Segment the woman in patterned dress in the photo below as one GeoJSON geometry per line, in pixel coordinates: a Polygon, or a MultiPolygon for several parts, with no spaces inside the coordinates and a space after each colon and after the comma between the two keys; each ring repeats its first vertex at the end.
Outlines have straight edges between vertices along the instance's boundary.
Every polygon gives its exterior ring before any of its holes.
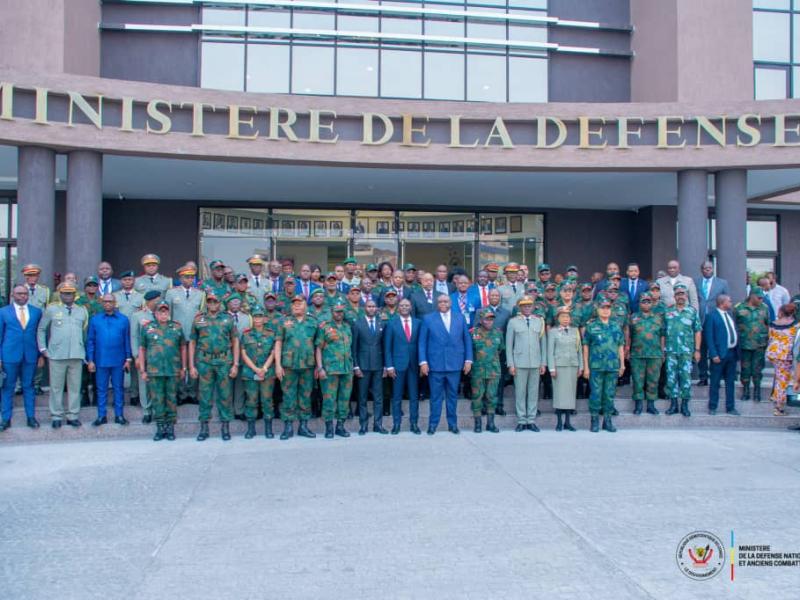
{"type": "Polygon", "coordinates": [[[775,405],[774,414],[782,417],[785,413],[786,393],[787,387],[793,382],[793,370],[794,362],[792,354],[792,349],[799,326],[796,319],[796,308],[794,304],[790,303],[781,307],[778,312],[778,317],[772,324],[769,331],[769,337],[766,358],[774,365],[775,375],[771,398],[775,405]]]}

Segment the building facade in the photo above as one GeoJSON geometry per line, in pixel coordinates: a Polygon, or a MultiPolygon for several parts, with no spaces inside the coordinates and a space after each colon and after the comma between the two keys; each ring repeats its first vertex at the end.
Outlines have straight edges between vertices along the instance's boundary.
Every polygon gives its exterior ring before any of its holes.
{"type": "Polygon", "coordinates": [[[352,253],[362,262],[412,262],[428,270],[443,262],[473,272],[488,261],[549,262],[557,271],[575,262],[586,277],[610,261],[637,261],[649,277],[676,256],[692,276],[709,256],[741,296],[747,272],[775,271],[792,291],[800,278],[800,125],[795,78],[800,69],[799,6],[791,0],[449,0],[424,1],[310,0],[17,0],[0,6],[4,31],[0,43],[0,277],[6,290],[22,262],[40,262],[46,278],[68,270],[90,275],[102,256],[120,270],[135,267],[144,252],[159,253],[166,273],[188,260],[220,258],[240,269],[251,253],[318,264],[325,270],[352,253]]]}

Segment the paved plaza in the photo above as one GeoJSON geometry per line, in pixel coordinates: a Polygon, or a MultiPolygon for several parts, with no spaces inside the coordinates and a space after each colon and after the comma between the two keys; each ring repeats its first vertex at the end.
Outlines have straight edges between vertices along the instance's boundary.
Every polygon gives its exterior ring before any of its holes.
{"type": "Polygon", "coordinates": [[[682,536],[700,528],[718,534],[728,546],[732,529],[738,543],[770,544],[775,551],[800,552],[798,529],[800,486],[800,434],[791,431],[730,429],[638,430],[596,434],[563,432],[438,435],[355,436],[347,440],[210,440],[201,444],[189,439],[156,443],[141,439],[13,444],[0,445],[0,597],[7,599],[66,599],[469,598],[615,598],[796,598],[800,593],[800,567],[738,568],[732,583],[727,569],[711,581],[693,582],[677,569],[675,553],[682,536]]]}

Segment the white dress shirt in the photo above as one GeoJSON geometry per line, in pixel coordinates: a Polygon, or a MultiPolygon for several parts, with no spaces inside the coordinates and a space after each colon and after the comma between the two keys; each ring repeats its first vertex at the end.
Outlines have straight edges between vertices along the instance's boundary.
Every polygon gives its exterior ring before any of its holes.
{"type": "Polygon", "coordinates": [[[737,346],[738,341],[738,337],[735,324],[734,324],[733,320],[727,311],[722,310],[718,308],[718,311],[723,319],[723,321],[726,325],[727,339],[727,346],[729,350],[737,346]]]}
{"type": "Polygon", "coordinates": [[[441,317],[446,330],[449,334],[450,330],[451,320],[451,311],[448,310],[447,312],[440,312],[441,317]]]}

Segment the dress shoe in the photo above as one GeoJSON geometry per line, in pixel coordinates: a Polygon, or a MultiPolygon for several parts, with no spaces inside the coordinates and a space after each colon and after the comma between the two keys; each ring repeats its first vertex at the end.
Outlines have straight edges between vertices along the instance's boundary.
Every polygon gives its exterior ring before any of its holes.
{"type": "Polygon", "coordinates": [[[532,423],[530,424],[528,424],[528,430],[535,432],[539,432],[540,430],[536,424],[532,423]]]}
{"type": "Polygon", "coordinates": [[[700,378],[697,384],[698,387],[708,386],[708,379],[706,378],[700,378]]]}
{"type": "Polygon", "coordinates": [[[717,414],[717,409],[709,409],[708,414],[713,416],[717,414]]]}
{"type": "Polygon", "coordinates": [[[565,422],[564,427],[565,430],[574,432],[576,431],[575,427],[571,424],[569,416],[569,414],[567,414],[565,422]]]}
{"type": "Polygon", "coordinates": [[[735,416],[740,416],[740,414],[738,410],[734,408],[733,409],[727,410],[727,414],[735,416]]]}
{"type": "Polygon", "coordinates": [[[123,415],[122,415],[115,416],[115,420],[114,418],[115,423],[124,426],[129,424],[129,422],[123,415]]]}
{"type": "Polygon", "coordinates": [[[36,396],[43,395],[44,393],[44,391],[41,386],[35,386],[35,387],[34,391],[36,396]]]}
{"type": "Polygon", "coordinates": [[[324,437],[327,439],[333,439],[334,437],[334,433],[333,422],[329,420],[330,421],[325,421],[325,432],[324,437]]]}
{"type": "Polygon", "coordinates": [[[602,426],[604,430],[605,430],[612,433],[617,431],[616,427],[612,424],[611,416],[608,416],[608,415],[604,417],[602,426]]]}
{"type": "Polygon", "coordinates": [[[156,427],[156,431],[152,439],[157,442],[157,441],[161,441],[164,437],[165,429],[165,425],[160,423],[158,423],[156,427]]]}
{"type": "Polygon", "coordinates": [[[93,427],[99,427],[99,426],[107,424],[107,418],[108,417],[104,416],[103,417],[99,417],[94,420],[92,424],[93,427]]]}
{"type": "Polygon", "coordinates": [[[367,434],[368,430],[368,425],[366,424],[361,424],[359,428],[358,435],[362,436],[367,434]]]}
{"type": "Polygon", "coordinates": [[[145,414],[142,418],[142,423],[144,424],[148,424],[152,422],[152,415],[150,414],[145,414]]]}
{"type": "Polygon", "coordinates": [[[461,434],[460,433],[460,431],[457,426],[451,426],[453,427],[448,427],[448,431],[455,435],[461,434]]]}
{"type": "Polygon", "coordinates": [[[250,439],[254,438],[256,434],[255,422],[254,418],[247,421],[247,429],[244,435],[244,439],[250,439]]]}
{"type": "Polygon", "coordinates": [[[665,411],[665,414],[670,415],[677,414],[679,411],[677,398],[672,398],[674,399],[670,399],[670,404],[669,408],[665,411]]]}
{"type": "Polygon", "coordinates": [[[521,432],[526,430],[527,428],[526,424],[517,424],[515,428],[515,432],[521,432]]]}
{"type": "Polygon", "coordinates": [[[202,441],[206,440],[209,436],[209,429],[207,420],[200,423],[200,431],[197,436],[197,441],[202,441]]]}
{"type": "Polygon", "coordinates": [[[280,436],[280,440],[287,440],[292,437],[294,434],[292,421],[284,421],[284,430],[280,436]]]}
{"type": "Polygon", "coordinates": [[[654,400],[647,400],[647,405],[646,412],[649,414],[655,415],[659,415],[660,414],[658,410],[656,409],[654,400]]]}
{"type": "Polygon", "coordinates": [[[264,417],[265,432],[264,434],[266,439],[273,439],[274,437],[273,429],[272,424],[272,417],[264,417]]]}
{"type": "Polygon", "coordinates": [[[596,433],[599,432],[599,416],[597,415],[591,415],[591,419],[590,432],[596,433]]]}
{"type": "Polygon", "coordinates": [[[498,406],[495,410],[495,415],[502,416],[506,416],[507,414],[503,406],[498,406]]]}
{"type": "Polygon", "coordinates": [[[618,416],[619,414],[619,413],[616,407],[612,405],[611,416],[618,416]]]}
{"type": "Polygon", "coordinates": [[[436,431],[434,428],[430,427],[427,430],[427,435],[431,435],[430,436],[434,435],[436,431]]]}
{"type": "Polygon", "coordinates": [[[346,430],[345,425],[345,420],[337,420],[334,434],[341,437],[350,437],[350,433],[346,430]]]}
{"type": "Polygon", "coordinates": [[[391,434],[393,435],[397,435],[399,434],[401,429],[401,425],[399,424],[394,424],[391,430],[391,434]]]}
{"type": "Polygon", "coordinates": [[[473,432],[476,433],[481,433],[482,431],[482,421],[480,416],[476,416],[478,417],[474,417],[474,425],[473,432]]]}
{"type": "Polygon", "coordinates": [[[140,405],[140,401],[138,396],[131,396],[129,399],[131,407],[132,406],[138,406],[140,405]]]}
{"type": "Polygon", "coordinates": [[[165,426],[165,438],[169,441],[175,441],[174,424],[170,423],[165,426]]]}
{"type": "Polygon", "coordinates": [[[487,415],[486,426],[486,431],[494,433],[499,433],[499,429],[495,426],[494,417],[491,413],[487,415]]]}
{"type": "Polygon", "coordinates": [[[640,415],[642,414],[643,406],[643,401],[641,400],[634,400],[635,407],[633,413],[635,415],[640,415]]]}
{"type": "Polygon", "coordinates": [[[315,438],[316,434],[310,430],[309,430],[307,425],[307,421],[301,419],[298,429],[298,436],[308,438],[315,438]]]}
{"type": "Polygon", "coordinates": [[[226,421],[221,423],[221,439],[224,441],[228,441],[231,439],[230,430],[230,423],[226,421]]]}
{"type": "Polygon", "coordinates": [[[761,402],[762,398],[761,391],[761,385],[759,381],[758,383],[754,383],[753,396],[753,401],[756,402],[761,402]]]}
{"type": "Polygon", "coordinates": [[[67,419],[66,421],[67,425],[69,425],[75,428],[81,427],[82,424],[80,420],[76,419],[67,419]]]}
{"type": "Polygon", "coordinates": [[[235,414],[234,417],[236,420],[245,421],[247,420],[246,416],[244,414],[238,413],[239,414],[235,414]]]}
{"type": "Polygon", "coordinates": [[[11,422],[9,421],[3,421],[1,422],[0,423],[0,431],[3,431],[11,427],[11,422]]]}
{"type": "Polygon", "coordinates": [[[62,420],[60,419],[54,419],[51,424],[52,428],[54,429],[58,429],[62,427],[62,420]]]}
{"type": "Polygon", "coordinates": [[[27,420],[27,425],[29,428],[36,429],[40,427],[40,423],[38,421],[35,417],[28,417],[27,420]]]}
{"type": "Polygon", "coordinates": [[[413,434],[417,435],[421,435],[421,431],[417,424],[415,423],[410,426],[410,430],[413,434]]]}
{"type": "Polygon", "coordinates": [[[689,409],[689,400],[685,399],[681,399],[681,414],[686,417],[690,417],[691,413],[689,409]]]}
{"type": "Polygon", "coordinates": [[[748,382],[744,382],[743,384],[743,388],[740,400],[743,401],[748,401],[751,399],[750,394],[750,383],[748,382]]]}
{"type": "Polygon", "coordinates": [[[373,432],[381,434],[388,434],[389,432],[381,425],[374,425],[373,428],[373,432]]]}

